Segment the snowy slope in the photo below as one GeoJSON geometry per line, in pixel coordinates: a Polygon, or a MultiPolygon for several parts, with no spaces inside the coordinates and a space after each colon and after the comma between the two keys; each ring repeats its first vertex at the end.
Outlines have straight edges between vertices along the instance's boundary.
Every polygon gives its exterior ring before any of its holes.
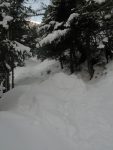
{"type": "Polygon", "coordinates": [[[16,68],[15,73],[15,79],[16,85],[23,85],[35,83],[39,83],[43,81],[49,77],[50,75],[55,73],[59,71],[60,70],[60,66],[58,62],[46,60],[42,62],[41,63],[38,59],[37,61],[37,58],[31,58],[31,59],[26,61],[26,66],[24,67],[20,67],[16,68]]]}
{"type": "Polygon", "coordinates": [[[0,115],[0,149],[3,150],[31,150],[35,149],[42,150],[55,150],[62,149],[69,150],[74,150],[73,146],[67,141],[58,136],[58,135],[44,126],[38,123],[39,122],[32,123],[33,121],[29,118],[18,115],[13,113],[5,112],[1,112],[0,115]]]}
{"type": "MultiPolygon", "coordinates": [[[[75,149],[80,150],[113,150],[113,118],[112,120],[113,112],[113,62],[107,66],[106,72],[109,72],[103,76],[88,82],[84,82],[81,78],[74,75],[67,75],[63,72],[55,73],[58,67],[56,62],[50,62],[46,61],[37,65],[30,62],[31,67],[27,68],[27,76],[26,73],[26,68],[23,72],[21,77],[18,72],[17,81],[18,86],[10,92],[5,95],[0,104],[0,110],[5,112],[5,120],[7,118],[12,119],[12,114],[18,115],[13,118],[16,122],[24,122],[18,119],[21,116],[29,121],[29,119],[33,126],[26,129],[26,133],[27,131],[30,136],[32,129],[32,134],[38,139],[42,141],[45,140],[43,137],[46,133],[46,131],[49,132],[48,137],[50,141],[55,142],[55,146],[59,145],[59,149],[63,150],[67,148],[67,150],[75,149]],[[46,76],[47,70],[50,68],[54,68],[54,74],[46,76]],[[39,135],[42,133],[42,138],[36,137],[34,131],[35,129],[36,133],[40,130],[39,135]],[[41,72],[45,73],[43,80],[39,74],[41,72]],[[31,68],[35,68],[35,70],[33,69],[30,74],[31,68]],[[61,145],[60,143],[61,139],[63,141],[61,145]],[[8,117],[7,111],[10,115],[8,117]],[[64,148],[65,142],[67,144],[64,148]],[[21,86],[18,85],[22,82],[21,86]],[[40,126],[44,127],[40,129],[40,126]],[[41,67],[44,65],[46,67],[41,67]],[[34,126],[36,124],[36,129],[34,126]],[[33,78],[37,76],[37,78],[33,78]]],[[[1,128],[1,122],[4,122],[4,113],[0,112],[3,116],[3,120],[0,114],[0,126],[1,128]]],[[[49,150],[55,150],[55,147],[50,147],[49,150]]],[[[49,142],[47,139],[46,141],[44,145],[48,144],[49,142]]],[[[13,126],[19,127],[14,122],[13,126]]],[[[23,123],[18,125],[23,128],[23,123]]],[[[40,150],[44,150],[44,148],[38,148],[40,150]]],[[[11,125],[9,121],[7,124],[11,125]]],[[[24,127],[27,126],[25,122],[24,127]]],[[[40,141],[40,147],[42,146],[40,141]]],[[[16,132],[15,129],[14,127],[14,132],[16,132]]],[[[20,128],[19,130],[24,130],[20,128]]],[[[1,150],[6,150],[5,148],[1,150]]]]}

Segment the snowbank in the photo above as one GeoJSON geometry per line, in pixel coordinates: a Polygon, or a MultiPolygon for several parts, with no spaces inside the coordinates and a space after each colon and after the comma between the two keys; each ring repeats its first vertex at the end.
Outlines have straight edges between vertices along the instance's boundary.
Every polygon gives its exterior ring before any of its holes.
{"type": "MultiPolygon", "coordinates": [[[[50,146],[50,141],[56,146],[52,146],[48,149],[56,150],[54,149],[70,150],[73,145],[75,150],[112,150],[113,148],[113,100],[113,62],[107,66],[108,74],[104,75],[101,79],[94,79],[89,82],[84,82],[79,76],[79,78],[73,75],[69,76],[64,73],[60,72],[53,75],[39,84],[40,78],[34,79],[34,76],[38,74],[35,72],[36,68],[36,63],[34,66],[34,75],[30,76],[32,83],[17,87],[5,95],[3,99],[1,99],[0,108],[1,111],[6,111],[18,114],[30,119],[32,122],[36,121],[37,127],[32,126],[22,120],[17,116],[12,120],[11,115],[6,118],[12,121],[4,124],[4,119],[0,118],[0,135],[4,135],[5,130],[10,136],[11,134],[8,127],[11,127],[11,131],[18,134],[21,132],[27,136],[22,135],[25,140],[28,140],[24,146],[28,145],[28,150],[29,150],[29,143],[28,141],[32,142],[32,137],[35,142],[37,138],[39,141],[38,145],[43,149],[49,144],[50,146]],[[68,141],[66,147],[65,145],[65,141],[68,141]],[[4,126],[7,129],[3,129],[4,126]],[[55,135],[53,138],[53,132],[55,135]],[[12,126],[11,122],[14,123],[12,126]],[[24,127],[25,133],[23,130],[24,127]],[[28,139],[30,136],[30,140],[28,139]]],[[[48,62],[44,63],[39,64],[39,70],[37,64],[38,73],[43,68],[43,72],[46,69],[48,62]],[[43,65],[46,66],[44,70],[43,65]]],[[[0,145],[5,142],[5,137],[1,136],[0,145]]],[[[24,78],[24,82],[29,82],[28,78],[24,78]]],[[[15,143],[20,140],[15,139],[15,143]]],[[[30,148],[33,149],[31,143],[30,148]]],[[[34,146],[37,143],[33,143],[34,146]]]]}
{"type": "Polygon", "coordinates": [[[74,150],[74,149],[69,143],[69,142],[63,139],[58,135],[42,125],[35,121],[33,124],[33,121],[28,118],[12,113],[6,112],[1,112],[0,115],[0,149],[3,150],[31,150],[35,149],[42,150],[56,150],[60,149],[65,150],[74,150]]]}
{"type": "Polygon", "coordinates": [[[24,67],[20,67],[16,68],[15,73],[15,79],[16,85],[22,85],[40,83],[45,80],[51,75],[55,73],[59,70],[60,70],[60,66],[59,63],[53,60],[46,60],[40,63],[40,61],[36,59],[33,60],[31,59],[27,61],[27,65],[24,67]]]}

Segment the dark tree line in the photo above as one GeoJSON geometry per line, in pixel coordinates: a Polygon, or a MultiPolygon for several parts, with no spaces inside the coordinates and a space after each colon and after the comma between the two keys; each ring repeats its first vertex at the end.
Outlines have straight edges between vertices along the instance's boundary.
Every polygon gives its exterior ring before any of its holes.
{"type": "Polygon", "coordinates": [[[24,60],[26,56],[30,56],[34,48],[34,42],[36,46],[35,38],[36,40],[36,28],[33,27],[29,25],[30,23],[28,20],[29,16],[37,15],[37,12],[36,12],[30,8],[32,7],[27,7],[24,2],[26,1],[22,0],[0,0],[0,85],[4,86],[4,92],[5,92],[11,89],[9,88],[14,88],[14,68],[19,65],[19,66],[23,66],[24,64],[24,60]],[[32,36],[32,40],[31,38],[32,36]],[[25,47],[25,51],[24,49],[25,47]]]}
{"type": "Polygon", "coordinates": [[[44,15],[42,23],[38,31],[38,39],[37,48],[38,48],[37,52],[38,58],[41,58],[43,60],[47,58],[52,59],[56,59],[60,61],[61,65],[61,67],[68,66],[71,72],[72,73],[76,71],[80,71],[81,65],[86,64],[87,64],[87,68],[90,75],[90,78],[92,78],[94,73],[94,66],[98,64],[101,64],[108,63],[111,58],[112,60],[113,54],[113,27],[112,29],[113,23],[113,1],[111,0],[106,0],[102,3],[98,3],[93,0],[86,1],[84,0],[78,1],[80,0],[51,0],[51,2],[49,6],[48,6],[44,15]]]}

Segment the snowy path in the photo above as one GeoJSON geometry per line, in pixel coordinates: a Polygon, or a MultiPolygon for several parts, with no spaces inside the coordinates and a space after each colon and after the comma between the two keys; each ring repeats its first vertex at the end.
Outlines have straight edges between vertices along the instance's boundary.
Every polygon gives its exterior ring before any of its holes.
{"type": "Polygon", "coordinates": [[[31,59],[26,62],[26,66],[24,67],[18,67],[15,71],[15,77],[16,85],[29,85],[35,83],[37,84],[40,83],[45,80],[51,75],[55,73],[56,73],[56,67],[58,72],[60,68],[60,67],[59,63],[58,63],[54,61],[50,61],[46,60],[42,62],[39,61],[35,58],[33,58],[31,59]]]}
{"type": "Polygon", "coordinates": [[[31,150],[35,149],[40,150],[56,150],[60,149],[69,150],[74,150],[74,147],[67,141],[63,138],[63,139],[56,134],[58,133],[55,133],[44,126],[39,124],[38,122],[33,123],[33,120],[30,120],[30,118],[24,117],[20,115],[8,112],[1,112],[0,115],[0,149],[3,150],[31,150]]]}
{"type": "MultiPolygon", "coordinates": [[[[71,148],[74,150],[113,150],[113,118],[112,120],[113,112],[113,62],[108,67],[109,73],[105,76],[98,80],[93,80],[88,83],[83,82],[82,80],[73,75],[69,76],[63,73],[57,73],[49,77],[45,73],[43,83],[41,78],[39,78],[34,81],[34,76],[37,76],[37,73],[43,72],[43,73],[47,72],[48,64],[46,61],[44,65],[45,69],[39,66],[44,64],[37,65],[37,68],[41,68],[36,71],[36,63],[31,67],[35,69],[35,71],[32,70],[32,76],[30,73],[31,68],[27,70],[27,75],[23,70],[23,76],[18,76],[18,81],[24,81],[22,85],[17,87],[13,90],[5,95],[0,106],[0,110],[12,113],[18,114],[16,120],[16,117],[13,118],[17,123],[20,116],[25,117],[25,125],[20,123],[19,126],[26,126],[26,119],[32,123],[32,129],[30,126],[26,131],[30,136],[31,132],[27,130],[32,130],[32,134],[36,136],[34,138],[43,141],[43,134],[46,139],[45,145],[52,140],[55,146],[59,145],[59,150],[71,150],[71,148]],[[37,132],[40,130],[42,135],[42,139],[41,139],[35,135],[34,130],[37,132]],[[47,131],[50,141],[47,140],[45,135],[47,131]],[[27,80],[26,76],[29,76],[30,80],[35,82],[32,83],[27,80]],[[58,142],[62,140],[62,143],[58,142]]],[[[50,63],[49,67],[54,68],[54,72],[56,72],[54,62],[53,64],[50,63]]],[[[55,147],[50,146],[49,150],[55,150],[55,147]]],[[[2,117],[0,115],[0,122],[3,122],[4,122],[4,116],[2,121],[2,117]]],[[[5,115],[5,119],[8,117],[12,119],[12,117],[10,114],[9,116],[5,115]]],[[[45,150],[43,147],[38,150],[45,150]]],[[[23,122],[22,120],[18,122],[23,122]]],[[[18,130],[23,130],[22,128],[18,130]]],[[[1,150],[6,150],[5,148],[1,150]]],[[[22,83],[18,82],[16,83],[22,83]]],[[[14,124],[15,127],[15,121],[14,124]]]]}

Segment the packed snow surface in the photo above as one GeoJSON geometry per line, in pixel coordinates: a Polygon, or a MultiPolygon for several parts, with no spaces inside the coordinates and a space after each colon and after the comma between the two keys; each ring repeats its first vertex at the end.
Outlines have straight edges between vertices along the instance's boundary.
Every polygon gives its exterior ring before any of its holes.
{"type": "Polygon", "coordinates": [[[92,80],[93,81],[88,81],[82,80],[80,75],[77,76],[73,75],[68,75],[60,71],[58,73],[58,63],[54,61],[49,61],[47,60],[41,63],[36,63],[36,59],[31,61],[27,64],[25,68],[18,68],[16,71],[16,82],[17,86],[13,90],[8,93],[1,99],[0,108],[0,146],[1,150],[10,150],[14,149],[19,150],[30,150],[34,149],[43,150],[72,150],[113,150],[113,85],[113,63],[109,64],[105,72],[97,72],[92,80]],[[42,73],[44,77],[39,77],[42,73]],[[100,78],[100,74],[104,74],[100,78]],[[48,74],[48,68],[50,69],[48,74]],[[51,71],[54,69],[54,72],[51,71]]]}
{"type": "Polygon", "coordinates": [[[60,137],[52,131],[47,128],[41,124],[40,124],[37,122],[32,123],[32,122],[33,121],[26,117],[26,118],[22,116],[12,113],[8,112],[1,112],[0,115],[0,149],[3,150],[31,150],[35,149],[42,150],[55,150],[62,149],[69,150],[74,150],[74,148],[67,143],[69,142],[65,140],[60,137]]]}

